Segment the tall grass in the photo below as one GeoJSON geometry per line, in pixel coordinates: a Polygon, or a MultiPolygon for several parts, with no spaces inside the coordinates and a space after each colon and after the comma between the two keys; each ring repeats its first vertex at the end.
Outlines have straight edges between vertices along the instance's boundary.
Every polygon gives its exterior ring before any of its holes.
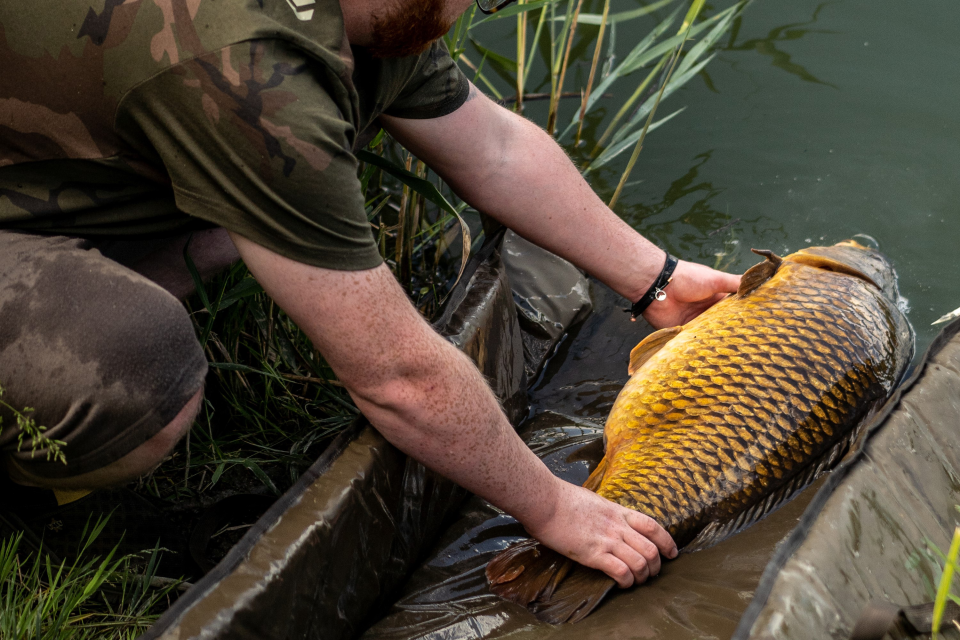
{"type": "Polygon", "coordinates": [[[134,555],[115,558],[115,550],[102,558],[92,555],[88,549],[101,532],[106,521],[100,521],[82,532],[77,560],[70,562],[56,560],[43,551],[24,552],[22,535],[10,537],[0,542],[0,639],[12,640],[132,640],[145,631],[169,605],[170,598],[180,585],[177,581],[159,579],[154,575],[160,552],[156,549],[144,556],[134,555]]]}
{"type": "MultiPolygon", "coordinates": [[[[699,74],[712,58],[711,49],[745,7],[746,0],[704,17],[702,0],[658,0],[638,7],[635,0],[524,0],[489,17],[471,7],[446,34],[447,46],[468,77],[491,97],[539,123],[571,153],[588,179],[615,167],[624,152],[633,148],[632,157],[620,174],[617,196],[624,189],[646,136],[678,114],[682,107],[655,121],[656,107],[699,74]],[[627,96],[617,103],[610,102],[611,91],[627,96]]],[[[294,324],[277,308],[241,265],[206,286],[190,303],[197,331],[212,367],[204,408],[195,428],[171,459],[143,483],[143,491],[173,501],[197,499],[203,502],[238,488],[277,494],[290,485],[335,434],[357,415],[356,408],[323,359],[294,324]]],[[[471,250],[481,241],[479,217],[419,160],[382,132],[358,156],[368,218],[384,259],[425,317],[433,317],[461,273],[471,250]]]]}

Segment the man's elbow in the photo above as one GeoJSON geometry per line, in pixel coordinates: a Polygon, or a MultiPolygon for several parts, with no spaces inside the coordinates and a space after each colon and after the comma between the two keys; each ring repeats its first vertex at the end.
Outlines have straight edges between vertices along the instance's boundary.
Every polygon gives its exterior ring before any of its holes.
{"type": "Polygon", "coordinates": [[[400,362],[386,369],[350,377],[341,377],[342,382],[362,412],[372,418],[372,414],[388,414],[409,418],[432,397],[438,393],[438,384],[433,374],[428,369],[416,362],[408,363],[400,362]]]}

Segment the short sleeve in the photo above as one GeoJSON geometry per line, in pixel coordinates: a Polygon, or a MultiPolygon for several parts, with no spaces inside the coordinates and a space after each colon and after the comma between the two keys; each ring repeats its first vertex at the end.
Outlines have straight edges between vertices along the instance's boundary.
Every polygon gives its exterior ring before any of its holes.
{"type": "Polygon", "coordinates": [[[467,99],[469,92],[469,82],[450,55],[445,42],[441,39],[432,44],[430,48],[420,56],[413,74],[397,97],[384,111],[387,115],[410,119],[425,119],[436,118],[451,113],[459,108],[467,99]]]}
{"type": "Polygon", "coordinates": [[[357,173],[358,162],[352,153],[356,107],[344,80],[323,63],[279,39],[243,42],[174,66],[133,89],[121,102],[115,126],[137,154],[161,166],[169,177],[177,206],[182,212],[233,231],[283,256],[309,265],[342,270],[358,270],[376,267],[382,262],[366,214],[357,173]]]}

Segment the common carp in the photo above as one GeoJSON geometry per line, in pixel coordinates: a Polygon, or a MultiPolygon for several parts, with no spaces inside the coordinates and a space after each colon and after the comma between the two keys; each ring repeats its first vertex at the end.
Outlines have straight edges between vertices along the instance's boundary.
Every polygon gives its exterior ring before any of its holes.
{"type": "MultiPolygon", "coordinates": [[[[766,259],[744,273],[739,290],[683,326],[654,331],[632,350],[628,370],[631,376],[611,410],[604,429],[605,456],[583,485],[603,497],[651,516],[669,532],[683,552],[707,547],[759,520],[835,464],[858,435],[862,426],[893,392],[913,354],[913,334],[897,303],[896,277],[890,263],[877,252],[850,240],[828,247],[811,247],[781,258],[768,251],[754,251],[766,259]]],[[[554,624],[578,621],[590,613],[616,583],[602,572],[580,565],[531,539],[505,549],[488,564],[486,573],[491,592],[529,608],[540,619],[554,624]]]]}

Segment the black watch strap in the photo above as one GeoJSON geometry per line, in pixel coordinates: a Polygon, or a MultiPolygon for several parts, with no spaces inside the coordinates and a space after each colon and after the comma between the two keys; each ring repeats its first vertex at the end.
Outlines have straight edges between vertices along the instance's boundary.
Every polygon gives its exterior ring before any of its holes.
{"type": "Polygon", "coordinates": [[[654,300],[661,301],[665,299],[667,294],[664,290],[672,278],[673,273],[678,263],[678,259],[665,251],[666,256],[664,265],[660,273],[648,290],[638,301],[633,304],[631,310],[632,320],[636,320],[647,308],[654,300]]]}

